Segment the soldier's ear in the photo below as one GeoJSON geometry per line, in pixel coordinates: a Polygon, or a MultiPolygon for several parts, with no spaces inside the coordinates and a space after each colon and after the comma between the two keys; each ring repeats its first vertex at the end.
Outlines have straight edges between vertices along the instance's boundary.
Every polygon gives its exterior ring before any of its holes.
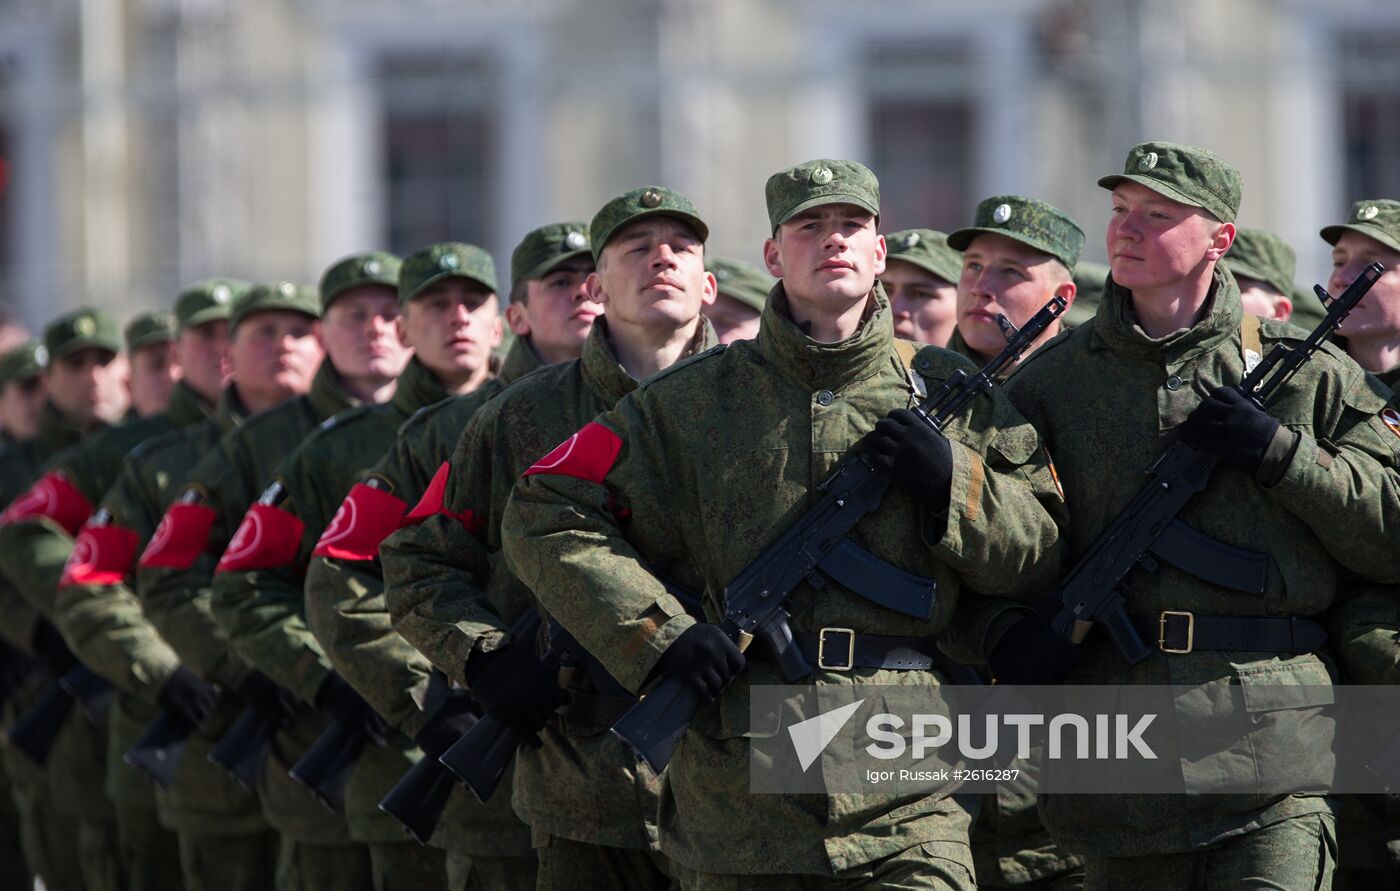
{"type": "Polygon", "coordinates": [[[1062,281],[1055,289],[1052,295],[1062,298],[1066,301],[1066,306],[1065,311],[1072,307],[1077,293],[1077,286],[1071,281],[1062,281]]]}
{"type": "Polygon", "coordinates": [[[877,234],[877,239],[875,253],[875,262],[874,271],[877,276],[886,271],[887,245],[885,238],[882,234],[877,234]]]}
{"type": "Polygon", "coordinates": [[[395,330],[400,345],[405,348],[413,348],[408,339],[405,319],[408,309],[407,305],[401,314],[394,319],[395,330]]]}
{"type": "Polygon", "coordinates": [[[514,335],[522,337],[528,336],[531,332],[528,316],[528,312],[525,305],[513,301],[506,306],[504,315],[507,323],[514,335]]]}
{"type": "Polygon", "coordinates": [[[1219,260],[1226,254],[1233,243],[1236,233],[1236,227],[1231,223],[1218,223],[1212,237],[1210,246],[1207,251],[1206,258],[1212,260],[1219,260]]]}
{"type": "Polygon", "coordinates": [[[589,296],[590,300],[602,304],[607,304],[607,295],[603,288],[598,271],[590,273],[584,285],[585,289],[589,296]]]}
{"type": "Polygon", "coordinates": [[[763,255],[766,268],[770,275],[780,279],[784,277],[780,246],[776,230],[774,237],[767,238],[763,247],[763,255]]]}

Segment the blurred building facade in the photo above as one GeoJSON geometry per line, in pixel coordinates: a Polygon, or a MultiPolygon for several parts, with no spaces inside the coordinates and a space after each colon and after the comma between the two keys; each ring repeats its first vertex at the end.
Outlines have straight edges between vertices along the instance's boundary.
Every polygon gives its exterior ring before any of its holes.
{"type": "Polygon", "coordinates": [[[1102,259],[1107,202],[1093,180],[1118,167],[1131,144],[1151,137],[1209,145],[1246,175],[1241,224],[1274,228],[1299,247],[1301,281],[1325,277],[1327,253],[1315,233],[1358,197],[1400,197],[1400,2],[1386,0],[491,0],[0,0],[0,307],[34,327],[65,307],[89,302],[125,311],[169,304],[181,282],[216,274],[309,280],[340,255],[381,245],[403,252],[445,238],[481,243],[507,268],[510,248],[528,228],[556,219],[586,219],[609,196],[636,185],[659,182],[689,193],[712,224],[712,250],[756,261],[767,229],[761,188],[768,173],[810,157],[850,157],[869,164],[883,181],[884,229],[961,225],[981,197],[1010,191],[1038,196],[1069,210],[1090,234],[1085,258],[1102,259]]]}

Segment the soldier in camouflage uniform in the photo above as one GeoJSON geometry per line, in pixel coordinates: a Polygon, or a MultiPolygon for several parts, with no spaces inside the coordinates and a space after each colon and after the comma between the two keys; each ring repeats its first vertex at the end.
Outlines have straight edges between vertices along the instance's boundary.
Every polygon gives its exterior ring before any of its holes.
{"type": "Polygon", "coordinates": [[[133,410],[142,417],[151,417],[161,413],[170,402],[174,386],[181,377],[181,368],[175,346],[177,335],[177,322],[172,314],[161,312],[140,313],[128,322],[124,330],[128,358],[133,410]]]}
{"type": "MultiPolygon", "coordinates": [[[[119,705],[137,732],[155,706],[174,711],[195,725],[171,787],[155,792],[160,823],[178,835],[179,864],[160,863],[166,882],[183,875],[185,891],[213,887],[233,889],[266,888],[271,882],[276,840],[261,817],[256,798],[236,786],[224,772],[206,760],[207,753],[236,710],[232,702],[212,703],[212,691],[178,663],[178,656],[143,613],[131,582],[138,552],[148,543],[173,491],[196,458],[212,444],[219,430],[244,413],[234,385],[223,391],[221,366],[232,302],[249,288],[246,282],[216,278],[191,285],[180,294],[175,307],[182,384],[201,396],[204,412],[170,412],[177,429],[145,441],[126,456],[116,481],[103,496],[98,510],[80,533],[61,578],[56,602],[62,631],[85,663],[119,689],[119,705]]],[[[246,343],[228,350],[234,380],[252,368],[246,343]]]]}
{"type": "MultiPolygon", "coordinates": [[[[388,397],[394,380],[384,375],[401,369],[405,359],[391,325],[397,315],[396,272],[381,254],[351,256],[334,264],[323,277],[321,297],[311,288],[283,282],[257,286],[236,306],[232,320],[235,341],[243,336],[242,324],[256,340],[275,339],[276,353],[269,358],[277,370],[269,392],[261,394],[259,409],[294,394],[292,398],[229,429],[191,471],[161,522],[168,528],[155,536],[140,560],[138,581],[145,608],[187,667],[272,714],[281,708],[277,687],[232,649],[211,602],[212,574],[234,531],[279,462],[321,422],[358,402],[388,397]],[[277,319],[271,309],[294,311],[303,317],[299,328],[266,327],[277,319]]],[[[365,847],[351,843],[344,818],[329,814],[285,773],[329,723],[325,715],[301,715],[277,736],[257,791],[267,820],[281,835],[276,881],[279,891],[329,887],[369,888],[369,857],[365,847]]]]}
{"type": "Polygon", "coordinates": [[[424,520],[388,537],[382,547],[387,599],[398,631],[452,679],[467,686],[483,709],[531,742],[518,753],[513,795],[516,812],[531,825],[539,862],[538,889],[600,886],[669,887],[670,867],[655,850],[658,778],[606,731],[633,700],[602,673],[576,666],[570,688],[571,703],[556,721],[551,714],[562,701],[558,677],[541,669],[534,640],[513,641],[506,631],[519,614],[538,603],[499,563],[499,522],[509,491],[520,471],[637,385],[637,380],[715,343],[714,333],[700,313],[714,299],[716,284],[703,265],[704,223],[686,198],[659,186],[633,190],[603,206],[590,224],[597,270],[586,283],[593,299],[607,307],[607,316],[595,323],[579,359],[537,372],[516,383],[476,413],[441,472],[445,484],[418,505],[424,520]]]}
{"type": "Polygon", "coordinates": [[[1091,319],[1096,312],[1102,297],[1110,270],[1107,265],[1081,259],[1075,266],[1073,272],[1073,279],[1076,286],[1076,296],[1073,305],[1068,308],[1060,320],[1062,328],[1070,329],[1091,319]]]}
{"type": "Polygon", "coordinates": [[[1347,223],[1329,226],[1321,230],[1321,237],[1333,246],[1333,271],[1327,287],[1332,294],[1339,294],[1368,262],[1380,262],[1386,270],[1359,305],[1343,323],[1338,333],[1351,357],[1393,390],[1400,386],[1400,200],[1378,199],[1359,201],[1353,204],[1347,223]]]}
{"type": "MultiPolygon", "coordinates": [[[[1313,651],[1325,636],[1312,617],[1329,607],[1336,591],[1339,568],[1384,581],[1400,580],[1400,551],[1377,546],[1400,521],[1400,434],[1383,424],[1384,396],[1340,351],[1327,346],[1283,387],[1265,414],[1228,387],[1242,380],[1246,363],[1302,336],[1295,327],[1244,314],[1234,277],[1219,262],[1231,245],[1240,194],[1239,174],[1203,148],[1148,142],[1130,150],[1123,172],[1098,181],[1114,193],[1106,242],[1113,272],[1097,317],[1039,351],[1008,383],[1007,394],[1046,437],[1067,495],[1072,521],[1067,538],[1072,556],[1081,555],[1142,484],[1143,475],[1175,435],[1221,459],[1209,486],[1180,515],[1191,527],[1235,547],[1267,551],[1271,564],[1263,596],[1224,589],[1164,563],[1153,573],[1139,567],[1122,586],[1132,618],[1162,650],[1130,667],[1104,634],[1093,634],[1082,643],[1083,661],[1069,679],[1078,683],[1202,685],[1209,693],[1263,683],[1319,687],[1317,702],[1331,701],[1329,670],[1313,651]]],[[[1329,801],[1318,795],[1122,795],[1042,795],[1042,817],[1060,842],[1086,856],[1086,888],[1327,887],[1336,855],[1329,801]]],[[[1257,746],[1282,746],[1298,754],[1291,768],[1318,762],[1295,732],[1260,713],[1257,746]]],[[[1309,782],[1309,777],[1290,774],[1288,782],[1309,782]]]]}
{"type": "Polygon", "coordinates": [[[888,250],[885,269],[879,279],[890,301],[895,336],[912,341],[942,347],[948,344],[956,329],[956,290],[962,267],[961,253],[948,245],[947,234],[929,229],[910,229],[886,235],[888,250]]]}
{"type": "MultiPolygon", "coordinates": [[[[529,232],[512,254],[512,299],[506,315],[516,336],[497,377],[468,395],[455,397],[418,412],[399,431],[392,447],[347,497],[342,510],[354,518],[336,537],[319,543],[306,576],[308,621],[332,663],[390,725],[416,740],[426,757],[438,757],[463,733],[471,720],[469,704],[459,695],[448,695],[429,681],[430,663],[393,630],[384,596],[383,577],[378,558],[379,542],[399,525],[423,519],[406,515],[423,495],[470,416],[508,384],[542,364],[576,357],[601,308],[583,287],[593,267],[586,225],[560,222],[529,232]]],[[[446,850],[449,889],[534,889],[536,878],[535,860],[527,827],[511,811],[509,794],[495,795],[484,807],[459,787],[449,801],[432,841],[446,850]]],[[[509,771],[501,786],[510,788],[509,771]]]]}
{"type": "Polygon", "coordinates": [[[31,439],[37,434],[39,415],[44,399],[42,380],[43,365],[40,361],[40,344],[31,341],[16,347],[0,356],[0,447],[31,439]]]}
{"type": "MultiPolygon", "coordinates": [[[[854,162],[818,159],[771,176],[765,194],[774,235],[763,248],[767,269],[781,279],[768,298],[758,339],[707,351],[647,380],[518,479],[503,516],[502,539],[509,569],[626,689],[639,692],[655,679],[675,679],[705,703],[664,772],[659,822],[662,851],[684,871],[689,888],[791,888],[862,884],[971,889],[966,813],[947,795],[749,795],[747,737],[776,734],[778,725],[750,726],[749,685],[776,683],[780,675],[770,660],[745,658],[717,626],[691,618],[651,571],[655,567],[686,588],[704,592],[704,612],[713,621],[723,614],[721,590],[802,507],[845,454],[863,437],[872,461],[895,481],[879,510],[858,524],[852,537],[886,561],[937,580],[939,594],[928,621],[901,616],[832,582],[820,592],[803,583],[791,597],[792,629],[805,657],[815,666],[820,629],[854,629],[850,643],[868,656],[854,666],[815,669],[817,683],[938,684],[944,679],[932,668],[933,637],[948,628],[963,586],[1017,595],[1051,583],[1058,572],[1058,498],[1036,433],[996,394],[982,401],[943,438],[907,410],[919,384],[933,387],[966,361],[936,347],[918,352],[893,336],[889,304],[876,280],[885,260],[884,239],[878,235],[879,189],[873,173],[854,162]],[[901,662],[886,657],[893,647],[907,647],[929,658],[901,662]]],[[[999,664],[1002,643],[1019,639],[1024,614],[974,635],[999,664]]]]}
{"type": "Polygon", "coordinates": [[[703,313],[713,328],[719,343],[726,344],[741,339],[751,339],[757,334],[760,316],[768,293],[773,285],[771,277],[746,263],[726,258],[706,259],[706,268],[716,279],[718,291],[714,302],[705,307],[703,313]]]}
{"type": "Polygon", "coordinates": [[[1293,309],[1294,276],[1296,269],[1296,252],[1282,238],[1266,230],[1240,228],[1225,260],[1239,287],[1244,311],[1262,318],[1289,322],[1293,309]]]}
{"type": "MultiPolygon", "coordinates": [[[[1007,341],[995,318],[1004,314],[1014,326],[1022,325],[1053,297],[1062,297],[1072,307],[1077,291],[1072,276],[1085,236],[1077,224],[1056,207],[1036,199],[1010,195],[989,197],[977,205],[974,225],[949,234],[948,245],[963,252],[961,273],[957,290],[957,327],[947,347],[981,366],[1002,351],[1007,341]]],[[[1061,331],[1058,319],[1033,342],[1036,349],[1061,331]]]]}
{"type": "MultiPolygon", "coordinates": [[[[278,512],[277,522],[295,529],[297,539],[235,563],[225,560],[214,579],[214,603],[236,650],[293,693],[328,710],[341,721],[387,737],[383,745],[365,747],[351,775],[344,804],[351,838],[369,845],[375,889],[443,886],[446,877],[442,851],[417,846],[393,819],[378,811],[377,804],[421,754],[407,736],[365,724],[370,708],[336,668],[312,632],[307,613],[315,591],[302,589],[306,568],[320,539],[335,543],[349,530],[358,505],[336,511],[360,473],[388,449],[398,428],[412,413],[451,394],[470,393],[489,380],[491,352],[502,338],[494,270],[490,256],[476,246],[444,242],[411,254],[398,270],[399,330],[404,343],[415,351],[388,403],[351,409],[328,420],[279,465],[272,478],[280,493],[270,506],[278,512]]],[[[362,638],[343,642],[332,637],[330,642],[353,650],[354,669],[372,674],[393,670],[364,647],[362,638]]],[[[397,517],[380,513],[380,504],[364,505],[377,522],[393,522],[397,517]]],[[[270,503],[264,498],[252,510],[261,510],[270,503]]]]}
{"type": "MultiPolygon", "coordinates": [[[[116,850],[115,832],[111,827],[112,807],[101,791],[105,736],[90,723],[69,718],[43,771],[37,770],[15,750],[6,749],[7,775],[15,781],[12,791],[21,816],[27,860],[50,889],[83,888],[84,872],[111,872],[102,852],[116,850]]],[[[48,356],[44,373],[46,394],[36,438],[6,449],[3,500],[10,504],[36,481],[49,461],[87,436],[117,422],[127,410],[126,367],[118,326],[105,312],[81,307],[55,320],[45,330],[43,347],[48,356]]],[[[57,631],[23,595],[16,582],[0,571],[0,636],[38,659],[53,678],[72,666],[73,658],[57,631]]]]}

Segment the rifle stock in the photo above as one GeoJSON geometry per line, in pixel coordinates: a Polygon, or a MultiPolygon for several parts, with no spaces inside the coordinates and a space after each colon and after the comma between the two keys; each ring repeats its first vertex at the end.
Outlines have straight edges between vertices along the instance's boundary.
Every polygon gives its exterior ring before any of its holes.
{"type": "Polygon", "coordinates": [[[279,723],[276,717],[268,715],[256,708],[249,706],[242,711],[234,723],[208,754],[207,760],[227,771],[242,788],[250,792],[255,792],[271,751],[279,723]]]}
{"type": "Polygon", "coordinates": [[[339,812],[343,809],[345,791],[353,768],[369,738],[361,725],[349,726],[339,721],[333,721],[330,725],[288,772],[292,778],[307,788],[317,802],[331,812],[339,812]]]}
{"type": "Polygon", "coordinates": [[[45,763],[55,741],[74,706],[74,699],[54,681],[43,692],[35,703],[4,730],[6,741],[35,764],[42,767],[45,763]]]}
{"type": "Polygon", "coordinates": [[[408,835],[420,844],[426,845],[436,829],[456,781],[452,773],[437,760],[425,754],[379,802],[378,809],[398,821],[408,835]]]}
{"type": "Polygon", "coordinates": [[[194,727],[185,717],[167,709],[162,709],[123,756],[124,763],[143,773],[161,789],[167,789],[173,784],[177,770],[194,727]]]}

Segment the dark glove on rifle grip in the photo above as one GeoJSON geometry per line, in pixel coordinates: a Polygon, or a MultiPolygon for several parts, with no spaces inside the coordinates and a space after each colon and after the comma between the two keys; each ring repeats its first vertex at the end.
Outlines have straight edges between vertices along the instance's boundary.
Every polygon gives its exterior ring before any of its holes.
{"type": "Polygon", "coordinates": [[[415,741],[427,757],[437,759],[465,734],[476,722],[477,716],[471,699],[462,695],[454,695],[448,697],[444,704],[420,730],[416,736],[415,741]]]}
{"type": "Polygon", "coordinates": [[[1257,475],[1270,445],[1280,426],[1280,422],[1258,407],[1233,387],[1222,386],[1214,388],[1181,425],[1181,437],[1188,444],[1215,455],[1223,462],[1253,476],[1257,475]]]}
{"type": "Polygon", "coordinates": [[[652,675],[675,679],[688,689],[700,702],[712,702],[722,690],[745,666],[746,658],[733,641],[715,624],[697,623],[680,634],[663,653],[653,669],[652,675]]]}
{"type": "Polygon", "coordinates": [[[557,678],[549,673],[534,654],[513,643],[496,650],[472,653],[464,667],[464,674],[473,697],[481,710],[510,728],[523,741],[535,748],[543,747],[538,733],[548,722],[559,707],[570,701],[569,693],[559,687],[557,678]]]}
{"type": "Polygon", "coordinates": [[[946,512],[950,499],[953,465],[951,445],[945,437],[910,409],[901,408],[893,411],[879,421],[866,439],[865,448],[872,466],[886,474],[897,485],[935,514],[946,512]]]}
{"type": "Polygon", "coordinates": [[[998,683],[1025,685],[1052,685],[1062,683],[1083,658],[1079,647],[1055,631],[1040,616],[1028,616],[1008,627],[988,655],[988,665],[998,683]]]}
{"type": "Polygon", "coordinates": [[[211,685],[205,683],[184,666],[179,666],[157,693],[157,702],[163,709],[182,716],[190,725],[197,727],[202,725],[217,702],[217,690],[211,685]]]}

